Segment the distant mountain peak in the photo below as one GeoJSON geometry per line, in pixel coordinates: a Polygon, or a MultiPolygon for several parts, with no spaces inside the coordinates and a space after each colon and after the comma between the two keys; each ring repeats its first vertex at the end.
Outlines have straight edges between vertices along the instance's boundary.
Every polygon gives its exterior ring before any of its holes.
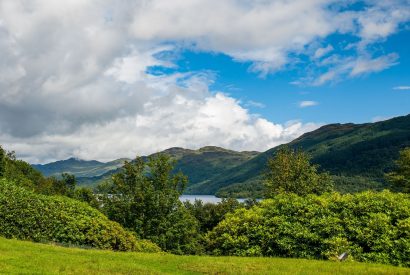
{"type": "Polygon", "coordinates": [[[172,147],[167,149],[166,149],[160,152],[157,153],[161,153],[174,154],[180,153],[184,153],[193,152],[193,150],[180,147],[172,147]]]}
{"type": "Polygon", "coordinates": [[[77,157],[71,157],[66,160],[67,161],[76,161],[78,162],[85,161],[77,157]]]}
{"type": "Polygon", "coordinates": [[[233,151],[231,150],[216,146],[204,146],[197,150],[201,152],[214,151],[233,151]]]}

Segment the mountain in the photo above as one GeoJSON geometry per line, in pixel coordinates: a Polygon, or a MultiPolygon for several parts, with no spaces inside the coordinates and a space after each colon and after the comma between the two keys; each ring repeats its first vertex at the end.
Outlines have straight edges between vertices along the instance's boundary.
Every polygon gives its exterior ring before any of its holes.
{"type": "Polygon", "coordinates": [[[193,186],[199,183],[203,183],[207,182],[209,178],[221,177],[223,175],[228,171],[251,159],[259,154],[259,152],[253,151],[247,151],[239,152],[218,147],[212,146],[208,146],[195,150],[191,150],[180,148],[171,148],[159,153],[163,153],[168,154],[177,161],[174,171],[180,171],[187,175],[189,180],[188,191],[191,185],[193,186]]]}
{"type": "MultiPolygon", "coordinates": [[[[362,189],[380,189],[384,187],[383,174],[393,167],[395,158],[397,160],[399,150],[410,145],[410,115],[408,115],[374,123],[356,124],[332,124],[324,126],[314,131],[305,134],[291,142],[287,146],[305,151],[311,154],[313,163],[320,165],[321,169],[328,171],[335,176],[336,186],[340,191],[350,191],[349,188],[355,191],[362,189]],[[354,186],[361,183],[362,187],[354,186]]],[[[260,195],[262,188],[261,179],[267,160],[274,155],[281,146],[278,146],[260,154],[248,161],[230,169],[224,173],[222,177],[212,178],[208,181],[197,185],[188,191],[193,194],[217,194],[223,196],[241,196],[260,195]]]]}
{"type": "Polygon", "coordinates": [[[75,158],[70,158],[66,160],[62,160],[42,165],[43,164],[37,164],[31,165],[36,169],[42,173],[46,176],[59,176],[63,173],[67,173],[72,174],[79,178],[87,177],[97,177],[105,174],[109,172],[117,169],[123,166],[124,161],[128,159],[125,158],[112,161],[106,163],[93,160],[88,161],[75,158]]]}
{"type": "MultiPolygon", "coordinates": [[[[176,147],[170,148],[152,155],[161,153],[170,155],[176,162],[174,170],[176,172],[180,171],[189,177],[189,186],[204,182],[211,177],[218,177],[230,169],[243,163],[258,155],[260,152],[252,151],[247,151],[239,152],[214,146],[207,146],[197,150],[193,150],[176,147]]],[[[58,176],[62,173],[67,173],[74,174],[77,178],[79,185],[86,185],[93,186],[102,181],[109,179],[113,174],[118,172],[125,159],[121,159],[106,163],[95,161],[86,161],[73,158],[55,162],[43,165],[34,165],[32,166],[47,176],[58,176]]],[[[147,159],[147,156],[142,157],[147,159]]]]}
{"type": "MultiPolygon", "coordinates": [[[[159,152],[168,154],[177,161],[174,171],[180,171],[189,177],[189,184],[186,190],[186,194],[216,194],[223,197],[241,197],[262,196],[262,176],[268,159],[274,156],[278,149],[285,145],[308,152],[312,157],[312,162],[319,165],[322,170],[329,171],[334,177],[336,189],[341,192],[353,192],[368,189],[382,189],[387,186],[383,179],[383,174],[391,169],[400,149],[410,145],[410,115],[408,115],[374,123],[356,124],[330,124],[303,135],[290,143],[273,148],[261,153],[253,151],[238,152],[214,146],[209,146],[194,150],[175,147],[159,152]]],[[[112,162],[104,163],[96,161],[86,161],[75,159],[70,159],[44,165],[34,165],[35,168],[47,175],[60,175],[63,171],[76,175],[80,185],[93,185],[111,177],[114,173],[118,172],[125,159],[116,160],[112,162]]]]}

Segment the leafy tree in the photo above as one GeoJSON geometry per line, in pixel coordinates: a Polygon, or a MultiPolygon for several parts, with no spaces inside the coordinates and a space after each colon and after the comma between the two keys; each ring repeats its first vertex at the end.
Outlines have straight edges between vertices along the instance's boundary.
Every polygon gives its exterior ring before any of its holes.
{"type": "Polygon", "coordinates": [[[197,242],[198,232],[198,224],[196,220],[183,206],[179,199],[187,183],[187,179],[182,173],[172,174],[174,163],[168,155],[159,154],[149,158],[146,164],[142,158],[138,157],[133,162],[125,162],[124,166],[121,172],[113,176],[113,184],[100,186],[99,190],[104,192],[103,201],[103,207],[102,211],[106,213],[109,218],[116,221],[135,232],[142,238],[151,240],[156,243],[164,250],[179,254],[184,253],[197,253],[200,249],[197,242]]]}
{"type": "Polygon", "coordinates": [[[63,173],[62,176],[62,180],[64,184],[66,191],[65,191],[67,196],[73,197],[74,196],[74,192],[77,182],[76,184],[76,179],[74,175],[66,173],[63,173]]]}
{"type": "Polygon", "coordinates": [[[0,145],[0,178],[4,176],[6,168],[6,153],[2,147],[0,145]]]}
{"type": "Polygon", "coordinates": [[[70,197],[74,197],[74,193],[76,185],[76,180],[75,176],[67,173],[63,173],[60,178],[52,177],[48,178],[48,183],[43,186],[41,186],[40,193],[42,193],[50,195],[54,194],[55,195],[61,195],[70,197]]]}
{"type": "Polygon", "coordinates": [[[47,195],[62,195],[78,199],[76,200],[84,201],[97,208],[98,207],[98,203],[93,192],[89,189],[80,188],[79,190],[76,190],[76,179],[74,175],[63,173],[60,178],[53,177],[45,178],[40,172],[35,169],[28,163],[24,161],[16,159],[14,151],[8,152],[0,146],[0,178],[3,177],[17,184],[17,185],[36,192],[47,195]]]}
{"type": "Polygon", "coordinates": [[[75,189],[73,197],[74,199],[88,203],[91,206],[97,209],[99,208],[99,203],[93,191],[89,188],[84,187],[80,187],[75,189]]]}
{"type": "Polygon", "coordinates": [[[229,198],[231,199],[222,199],[222,201],[216,204],[212,203],[203,203],[202,200],[197,200],[193,203],[185,200],[184,205],[193,216],[198,220],[200,227],[201,233],[205,233],[213,229],[219,222],[225,218],[226,214],[232,213],[237,209],[245,207],[244,204],[240,203],[235,199],[229,198]]]}
{"type": "Polygon", "coordinates": [[[406,193],[410,193],[410,146],[400,151],[399,159],[395,162],[396,166],[395,170],[391,172],[386,174],[386,178],[388,182],[392,185],[392,190],[406,193]]]}
{"type": "Polygon", "coordinates": [[[278,151],[274,158],[269,159],[267,164],[268,169],[265,175],[265,189],[266,197],[270,198],[280,193],[294,193],[300,195],[306,195],[311,193],[320,194],[331,191],[333,187],[333,183],[332,179],[328,173],[318,173],[318,166],[310,163],[310,156],[306,153],[294,150],[287,147],[284,147],[278,151]]]}
{"type": "Polygon", "coordinates": [[[10,180],[21,186],[38,191],[37,187],[42,184],[45,179],[41,173],[36,170],[29,164],[21,160],[17,160],[14,151],[8,152],[0,147],[0,176],[10,180]]]}

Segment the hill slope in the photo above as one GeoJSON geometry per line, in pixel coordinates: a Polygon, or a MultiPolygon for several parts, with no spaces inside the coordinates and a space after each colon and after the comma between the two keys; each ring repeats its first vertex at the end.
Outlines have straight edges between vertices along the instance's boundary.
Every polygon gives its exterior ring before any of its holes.
{"type": "MultiPolygon", "coordinates": [[[[177,161],[174,170],[175,172],[180,171],[189,177],[189,185],[194,185],[198,183],[206,181],[209,177],[219,177],[230,169],[239,165],[251,159],[259,154],[259,152],[251,151],[239,152],[218,147],[212,146],[207,146],[197,150],[193,150],[176,147],[167,149],[156,154],[162,153],[167,154],[177,161]]],[[[51,163],[43,165],[32,165],[46,176],[58,176],[62,173],[67,173],[74,174],[77,178],[79,184],[92,186],[102,181],[110,178],[113,174],[118,172],[123,163],[126,159],[121,159],[106,163],[95,161],[87,161],[70,158],[70,159],[51,163]]]]}
{"type": "Polygon", "coordinates": [[[208,146],[195,150],[191,150],[179,148],[171,148],[159,153],[164,153],[168,154],[176,160],[175,171],[180,171],[189,177],[189,186],[193,186],[197,184],[208,180],[209,178],[220,177],[226,172],[258,155],[260,153],[255,151],[247,152],[249,151],[239,152],[235,151],[213,146],[208,146]]]}
{"type": "MultiPolygon", "coordinates": [[[[382,188],[382,175],[393,166],[393,161],[397,159],[399,150],[410,145],[410,115],[379,122],[362,124],[330,124],[303,135],[286,145],[309,152],[312,156],[312,162],[320,165],[322,169],[328,171],[332,174],[342,176],[342,180],[347,178],[354,181],[356,177],[365,177],[377,182],[373,182],[378,188],[382,188]]],[[[213,194],[219,191],[218,195],[237,195],[241,193],[247,196],[252,195],[261,191],[261,177],[268,158],[273,157],[280,146],[278,146],[258,155],[254,158],[231,169],[218,178],[213,178],[208,182],[197,185],[190,189],[190,193],[203,194],[213,194]]]]}
{"type": "MultiPolygon", "coordinates": [[[[386,186],[382,179],[384,173],[392,167],[400,149],[410,145],[410,114],[381,122],[360,124],[330,124],[305,134],[288,144],[289,146],[309,152],[312,156],[312,162],[320,165],[322,169],[328,171],[335,176],[337,190],[343,192],[352,192],[367,189],[382,189],[386,186]]],[[[189,185],[185,193],[192,194],[216,194],[220,196],[234,196],[239,197],[260,196],[262,190],[261,177],[266,165],[267,159],[273,156],[280,146],[262,153],[254,152],[238,152],[217,147],[208,146],[197,150],[192,150],[176,147],[160,152],[168,154],[177,160],[175,171],[181,171],[189,177],[189,185]]],[[[80,185],[94,185],[103,180],[108,179],[121,167],[123,159],[107,163],[71,159],[45,165],[36,165],[35,167],[47,175],[54,175],[66,172],[76,175],[80,185]]]]}
{"type": "Polygon", "coordinates": [[[116,252],[96,250],[89,250],[74,248],[67,248],[43,244],[37,244],[29,242],[5,239],[0,237],[0,269],[2,273],[9,274],[335,274],[408,274],[410,269],[386,265],[348,262],[340,263],[336,262],[298,259],[267,258],[257,257],[253,258],[241,257],[180,256],[160,253],[155,254],[116,252]]]}
{"type": "Polygon", "coordinates": [[[70,158],[66,160],[62,160],[42,165],[43,164],[37,164],[31,165],[36,169],[42,173],[46,176],[59,176],[63,173],[67,173],[75,175],[77,177],[93,177],[100,176],[108,172],[116,169],[123,166],[124,161],[127,160],[126,158],[120,159],[105,163],[94,160],[88,161],[74,158],[70,158]]]}

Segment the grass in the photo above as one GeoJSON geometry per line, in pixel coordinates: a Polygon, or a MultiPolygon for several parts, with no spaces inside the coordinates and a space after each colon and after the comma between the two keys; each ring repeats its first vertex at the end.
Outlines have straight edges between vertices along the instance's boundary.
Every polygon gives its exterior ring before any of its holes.
{"type": "Polygon", "coordinates": [[[68,248],[50,245],[0,238],[0,274],[132,274],[410,274],[410,269],[384,265],[349,262],[337,262],[294,259],[270,258],[221,257],[195,256],[180,256],[165,254],[126,253],[97,250],[87,250],[76,248],[68,248]]]}

